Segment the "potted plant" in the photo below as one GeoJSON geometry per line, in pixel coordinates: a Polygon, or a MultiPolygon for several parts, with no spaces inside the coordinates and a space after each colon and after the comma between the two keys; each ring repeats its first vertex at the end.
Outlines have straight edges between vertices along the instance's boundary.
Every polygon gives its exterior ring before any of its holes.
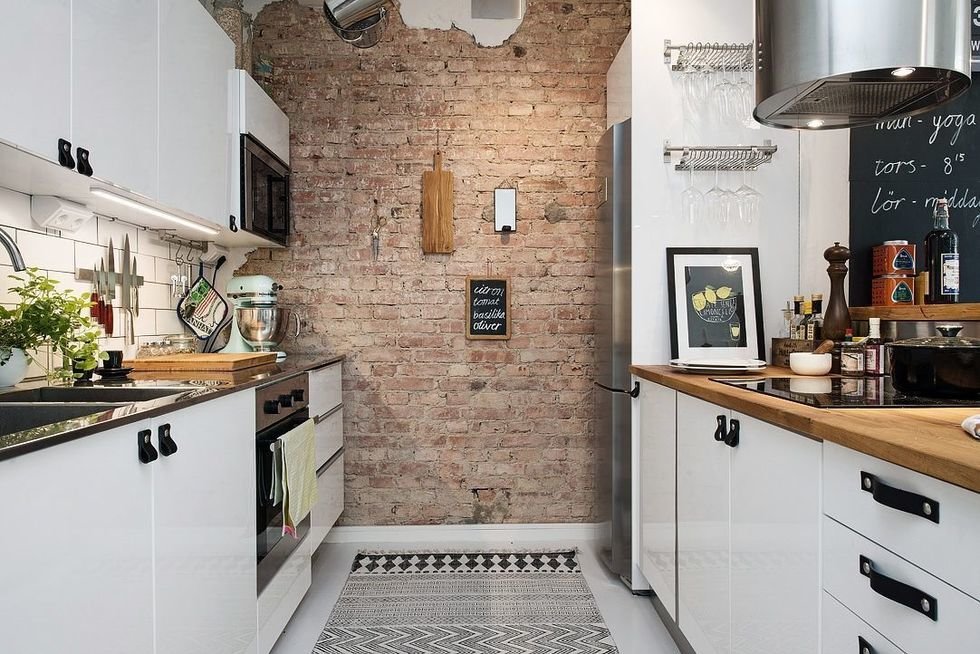
{"type": "Polygon", "coordinates": [[[0,307],[0,387],[16,384],[24,378],[29,361],[33,361],[45,369],[49,378],[66,381],[76,379],[96,368],[105,355],[98,346],[99,328],[88,315],[90,304],[89,294],[57,289],[58,281],[50,279],[34,268],[26,270],[26,279],[14,274],[9,277],[17,283],[8,290],[21,298],[14,308],[0,307]],[[38,348],[49,345],[53,354],[61,354],[62,365],[50,369],[37,355],[38,348]]]}

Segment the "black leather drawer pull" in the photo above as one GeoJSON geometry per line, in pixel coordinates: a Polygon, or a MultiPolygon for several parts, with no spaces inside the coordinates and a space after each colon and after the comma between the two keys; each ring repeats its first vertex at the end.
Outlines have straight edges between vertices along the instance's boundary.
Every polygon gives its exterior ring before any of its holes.
{"type": "Polygon", "coordinates": [[[928,617],[934,621],[938,621],[937,612],[937,599],[911,586],[898,581],[875,571],[873,561],[861,555],[859,561],[860,573],[870,579],[870,586],[873,591],[885,598],[914,610],[928,617]]]}
{"type": "Polygon", "coordinates": [[[876,654],[875,650],[863,637],[859,636],[858,638],[859,650],[858,649],[859,654],[876,654]]]}
{"type": "Polygon", "coordinates": [[[939,512],[940,508],[939,502],[921,495],[889,486],[878,479],[875,475],[861,471],[861,489],[866,492],[871,493],[876,502],[894,509],[924,518],[938,524],[940,516],[939,512]]]}

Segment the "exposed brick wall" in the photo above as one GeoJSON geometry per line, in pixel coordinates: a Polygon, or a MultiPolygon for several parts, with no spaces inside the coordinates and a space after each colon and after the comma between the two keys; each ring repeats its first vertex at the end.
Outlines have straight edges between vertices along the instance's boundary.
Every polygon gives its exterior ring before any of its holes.
{"type": "Polygon", "coordinates": [[[284,284],[283,301],[309,318],[308,331],[287,350],[345,352],[344,378],[347,481],[344,524],[415,524],[485,522],[575,522],[593,519],[592,368],[597,143],[605,128],[605,74],[628,30],[630,3],[616,0],[531,1],[522,27],[500,48],[481,48],[465,32],[406,29],[395,10],[383,43],[364,51],[343,45],[326,25],[321,12],[287,1],[267,6],[255,20],[253,53],[257,77],[291,118],[294,232],[288,250],[256,251],[243,272],[270,274],[284,284]],[[430,168],[439,132],[448,168],[455,174],[455,254],[423,256],[420,249],[421,174],[430,168]],[[467,341],[464,336],[464,277],[485,274],[490,257],[493,274],[512,277],[513,338],[509,341],[467,341]],[[493,233],[493,189],[518,187],[518,233],[506,237],[493,233]],[[376,213],[390,217],[382,231],[380,259],[373,262],[370,235],[376,213]]]}

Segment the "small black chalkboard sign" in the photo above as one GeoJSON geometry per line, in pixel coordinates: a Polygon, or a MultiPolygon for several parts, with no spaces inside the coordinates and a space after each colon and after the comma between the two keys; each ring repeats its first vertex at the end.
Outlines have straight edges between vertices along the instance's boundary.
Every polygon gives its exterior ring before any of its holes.
{"type": "Polygon", "coordinates": [[[510,285],[510,278],[490,277],[466,277],[466,301],[467,309],[466,338],[473,340],[506,340],[511,338],[511,327],[509,311],[510,285]]]}

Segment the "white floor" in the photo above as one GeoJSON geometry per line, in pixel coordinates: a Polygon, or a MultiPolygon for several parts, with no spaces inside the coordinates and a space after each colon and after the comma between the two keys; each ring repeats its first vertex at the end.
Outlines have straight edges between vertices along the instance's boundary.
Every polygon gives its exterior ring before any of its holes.
{"type": "MultiPolygon", "coordinates": [[[[544,548],[576,547],[581,551],[580,559],[584,574],[621,654],[677,654],[678,650],[652,606],[649,598],[633,596],[618,579],[607,573],[596,557],[591,542],[551,542],[532,545],[521,543],[521,548],[538,546],[544,548]]],[[[310,654],[347,578],[354,555],[360,549],[419,550],[418,543],[404,544],[385,543],[382,548],[377,544],[324,543],[318,551],[313,563],[313,575],[311,588],[273,650],[271,654],[310,654]]],[[[465,543],[451,544],[440,543],[439,547],[466,547],[465,543]]],[[[478,549],[486,549],[486,543],[481,543],[478,549]]]]}

